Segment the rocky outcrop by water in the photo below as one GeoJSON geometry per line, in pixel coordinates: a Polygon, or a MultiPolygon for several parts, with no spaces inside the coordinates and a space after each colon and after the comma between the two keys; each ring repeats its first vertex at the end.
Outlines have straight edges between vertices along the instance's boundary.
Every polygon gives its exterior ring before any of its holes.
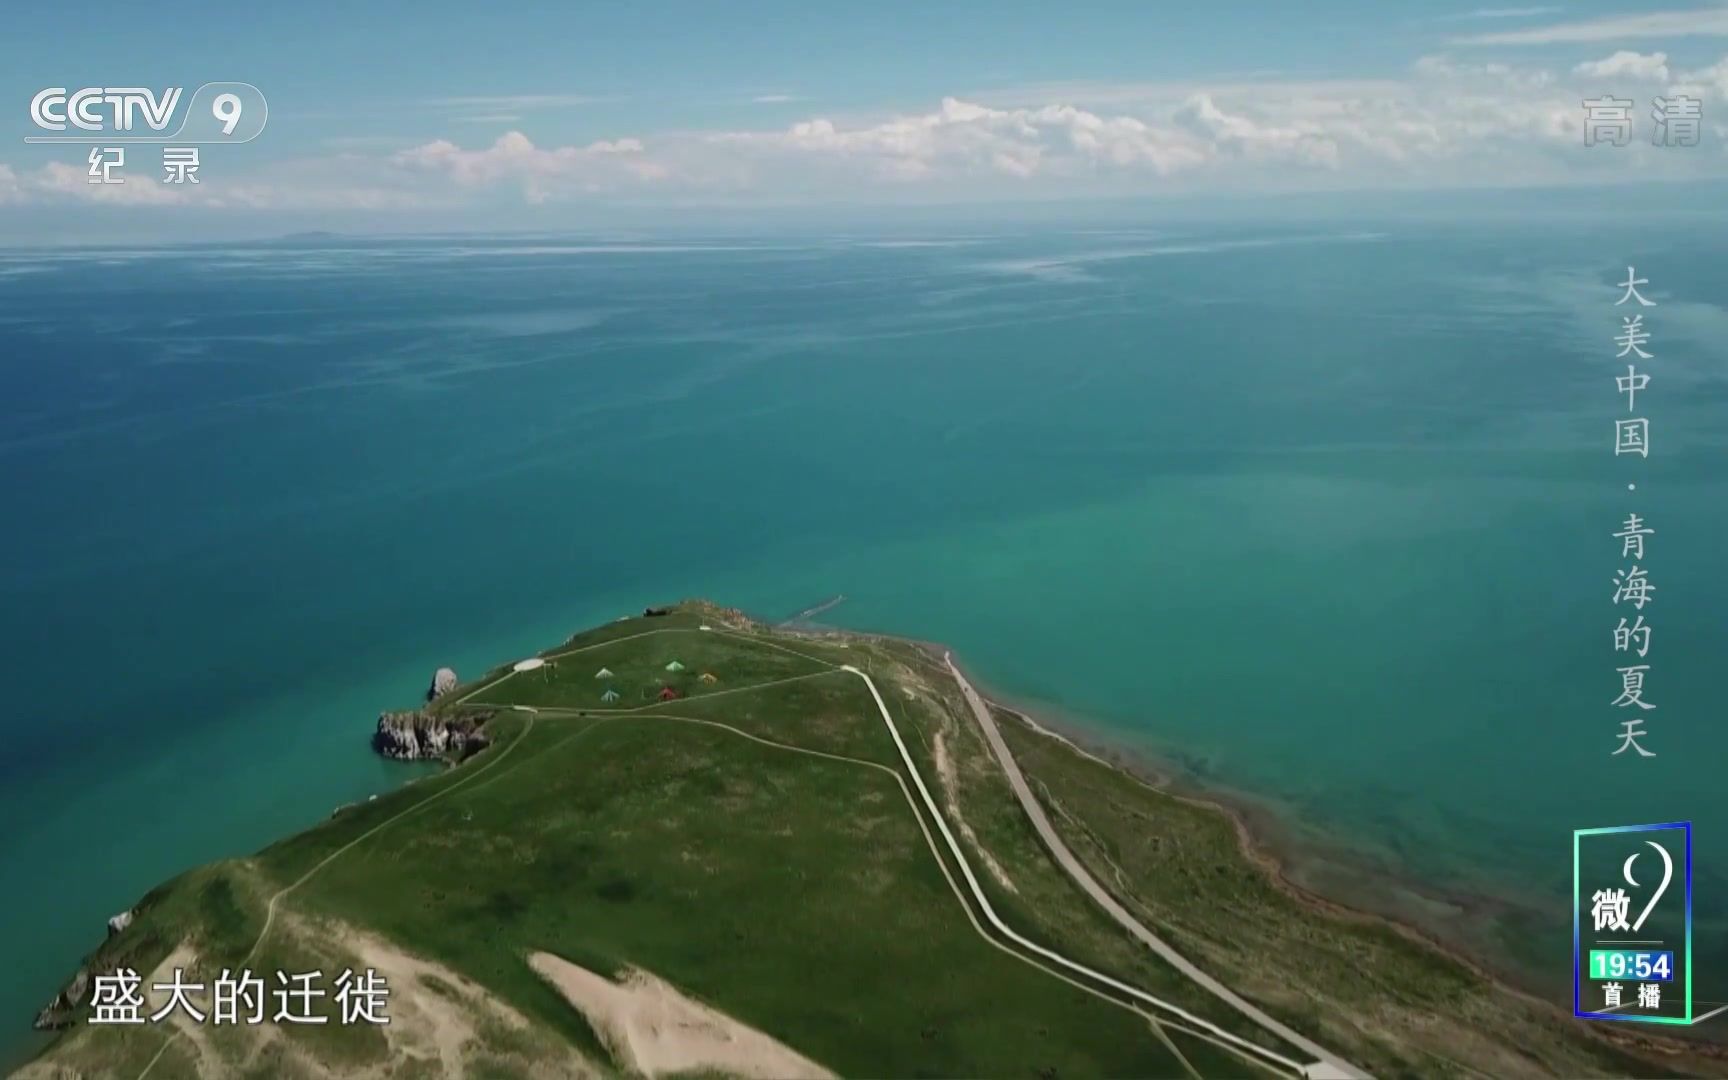
{"type": "Polygon", "coordinates": [[[86,968],[80,968],[72,980],[35,1016],[34,1027],[39,1030],[56,1030],[72,1026],[77,1020],[78,1008],[82,1003],[89,986],[90,977],[86,968]]]}
{"type": "Polygon", "coordinates": [[[453,669],[446,667],[438,669],[435,673],[427,693],[427,700],[432,701],[456,688],[459,683],[458,678],[453,669]]]}
{"type": "Polygon", "coordinates": [[[457,715],[412,711],[381,713],[373,740],[374,749],[385,757],[402,760],[458,758],[486,746],[489,740],[481,728],[486,716],[469,714],[457,715]]]}
{"type": "MultiPolygon", "coordinates": [[[[37,1015],[33,1026],[40,1030],[56,1030],[72,1026],[77,1021],[79,1007],[83,1002],[90,985],[90,975],[88,967],[80,967],[75,975],[37,1015]]],[[[133,923],[134,913],[129,909],[113,916],[107,920],[107,934],[110,939],[125,931],[133,923]]]]}

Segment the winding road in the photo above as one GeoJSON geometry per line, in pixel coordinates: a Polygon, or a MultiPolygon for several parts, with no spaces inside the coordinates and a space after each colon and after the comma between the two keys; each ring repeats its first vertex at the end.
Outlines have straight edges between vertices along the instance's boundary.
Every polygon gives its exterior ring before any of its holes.
{"type": "Polygon", "coordinates": [[[1173,1003],[1069,958],[1027,938],[1005,923],[997,913],[982,888],[969,862],[933,798],[873,679],[861,669],[849,664],[839,669],[859,677],[866,685],[929,815],[935,824],[986,920],[1004,937],[1032,953],[1147,1005],[1177,1017],[1258,1058],[1309,1077],[1365,1076],[1359,1072],[1338,1073],[1315,1070],[1316,1066],[1327,1069],[1324,1062],[1305,1065],[1241,1037],[1173,1003]]]}
{"type": "Polygon", "coordinates": [[[1315,1062],[1302,1067],[1302,1075],[1320,1080],[1364,1080],[1368,1075],[1264,1012],[1188,960],[1139,921],[1102,887],[1056,832],[1041,804],[1037,801],[1004,740],[987,704],[954,663],[950,653],[944,656],[945,663],[961,689],[990,746],[1003,769],[1016,796],[1046,847],[1070,878],[1119,924],[1167,963],[1265,1029],[1315,1057],[1315,1062]]]}
{"type": "MultiPolygon", "coordinates": [[[[1223,1043],[1255,1059],[1318,1080],[1368,1080],[1365,1073],[1276,1020],[1188,961],[1134,918],[1095,879],[1061,839],[1032,793],[985,703],[947,654],[945,661],[979,723],[1014,792],[1042,840],[1063,870],[1121,926],[1165,961],[1262,1028],[1316,1059],[1306,1065],[1248,1040],[1177,1005],[1053,951],[1017,933],[998,916],[930,792],[872,677],[852,664],[840,665],[758,639],[745,639],[819,662],[828,668],[857,676],[865,683],[931,822],[936,826],[980,912],[1001,936],[1034,955],[1190,1024],[1189,1033],[1223,1043]]],[[[265,923],[244,963],[249,961],[271,929],[279,902],[341,855],[389,825],[491,771],[518,747],[542,710],[512,705],[529,713],[528,728],[489,762],[354,838],[269,899],[265,923]]],[[[840,760],[853,760],[817,751],[775,743],[713,721],[674,717],[721,727],[758,742],[840,760]]],[[[513,670],[483,682],[456,701],[460,704],[512,677],[513,670]]],[[[140,1080],[152,1071],[180,1032],[171,1034],[140,1074],[140,1080]]],[[[626,637],[553,655],[569,655],[621,641],[626,637]]],[[[670,627],[630,637],[676,631],[670,627]]],[[[856,763],[894,771],[862,759],[856,763]]],[[[919,821],[933,849],[935,841],[919,821]]],[[[1093,993],[1098,992],[1080,983],[1074,984],[1093,993]]],[[[807,675],[779,681],[792,682],[807,675]]]]}

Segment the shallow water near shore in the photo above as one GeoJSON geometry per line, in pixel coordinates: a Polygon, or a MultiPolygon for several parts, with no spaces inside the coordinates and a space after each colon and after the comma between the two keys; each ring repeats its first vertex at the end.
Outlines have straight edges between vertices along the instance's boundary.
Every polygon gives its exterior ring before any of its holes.
{"type": "Polygon", "coordinates": [[[1419,879],[1362,839],[1330,832],[1275,797],[1228,786],[1177,750],[1153,751],[1150,741],[1069,713],[1059,703],[1026,701],[980,684],[988,699],[1077,752],[1134,776],[1151,787],[1183,799],[1213,807],[1234,822],[1245,855],[1318,910],[1345,915],[1379,917],[1414,930],[1451,953],[1517,987],[1567,1006],[1564,984],[1556,988],[1550,957],[1538,941],[1520,935],[1519,928],[1553,923],[1571,918],[1562,898],[1509,888],[1510,882],[1419,879]]]}
{"type": "MultiPolygon", "coordinates": [[[[1728,585],[1713,539],[1728,532],[1722,417],[1728,416],[1728,267],[1716,231],[1670,226],[1481,225],[1390,222],[1330,226],[1141,224],[1116,230],[982,230],[887,248],[874,238],[791,235],[585,242],[516,237],[261,244],[160,252],[0,252],[0,482],[14,525],[0,536],[0,641],[10,662],[0,806],[14,826],[0,837],[0,925],[13,976],[0,989],[0,1061],[28,1050],[27,1021],[102,935],[104,920],[191,864],[246,853],[417,773],[366,749],[376,713],[412,704],[439,665],[466,676],[647,604],[695,594],[774,617],[844,594],[821,622],[948,642],[987,685],[1277,809],[1295,844],[1317,834],[1390,880],[1565,912],[1572,828],[1681,818],[1695,821],[1699,957],[1728,954],[1728,804],[1717,788],[1728,745],[1717,679],[1728,585]],[[1647,562],[1657,583],[1647,761],[1615,757],[1614,533],[1632,509],[1656,527],[1647,562]],[[1660,290],[1649,462],[1613,457],[1615,289],[1629,261],[1660,290]]],[[[1569,979],[1569,921],[1519,927],[1505,959],[1569,979]]],[[[1728,970],[1699,965],[1698,998],[1728,1000],[1728,970]]]]}

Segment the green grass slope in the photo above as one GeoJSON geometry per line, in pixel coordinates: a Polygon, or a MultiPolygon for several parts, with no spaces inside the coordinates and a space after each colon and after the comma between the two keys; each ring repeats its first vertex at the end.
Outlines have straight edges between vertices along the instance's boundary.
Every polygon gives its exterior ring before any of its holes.
{"type": "MultiPolygon", "coordinates": [[[[187,964],[206,981],[224,968],[308,970],[378,965],[392,976],[389,1027],[73,1026],[19,1075],[30,1077],[605,1075],[626,1069],[620,1046],[528,967],[529,954],[546,951],[606,976],[640,968],[839,1074],[877,1076],[1262,1076],[1281,1072],[1243,1042],[1292,1059],[1303,1057],[1156,959],[1086,899],[1041,847],[950,678],[924,649],[893,639],[774,632],[707,604],[600,626],[543,653],[545,667],[517,673],[507,664],[441,698],[434,711],[486,714],[490,746],[444,772],[353,808],[249,858],[194,869],[140,902],[135,923],[88,958],[89,971],[187,964]],[[1179,1020],[1009,941],[985,916],[962,871],[970,870],[992,908],[1023,938],[1184,1009],[1199,1020],[1179,1020]],[[870,673],[908,747],[916,779],[893,742],[864,681],[842,664],[870,673]],[[921,801],[916,778],[932,792],[936,815],[921,801]]],[[[1287,1022],[1382,1075],[1654,1074],[1654,1067],[1393,928],[1302,902],[1245,855],[1221,813],[1152,789],[1004,716],[1004,733],[1070,845],[1127,905],[1205,966],[1287,1022]]]]}

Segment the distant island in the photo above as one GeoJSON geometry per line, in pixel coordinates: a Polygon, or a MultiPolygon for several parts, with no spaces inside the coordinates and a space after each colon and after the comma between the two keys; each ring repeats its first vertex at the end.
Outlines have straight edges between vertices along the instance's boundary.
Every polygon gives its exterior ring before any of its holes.
{"type": "Polygon", "coordinates": [[[1721,1073],[1709,1047],[1600,1030],[1506,986],[1409,929],[1319,901],[1287,884],[1222,808],[1158,786],[978,693],[944,650],[904,639],[757,622],[736,611],[696,600],[608,623],[466,682],[440,669],[420,706],[378,719],[374,748],[395,758],[447,760],[449,768],[357,805],[252,856],[198,867],[156,888],[111,923],[108,936],[37,1020],[58,1034],[16,1077],[644,1076],[1577,1076],[1721,1073]],[[300,1000],[302,1022],[215,1023],[215,982],[251,971],[274,1012],[278,973],[320,973],[324,994],[300,1000]],[[145,1024],[93,1024],[97,978],[136,971],[145,1024]],[[375,974],[387,1025],[354,1020],[330,989],[335,978],[375,974]],[[195,986],[178,1001],[155,985],[195,986]]]}

